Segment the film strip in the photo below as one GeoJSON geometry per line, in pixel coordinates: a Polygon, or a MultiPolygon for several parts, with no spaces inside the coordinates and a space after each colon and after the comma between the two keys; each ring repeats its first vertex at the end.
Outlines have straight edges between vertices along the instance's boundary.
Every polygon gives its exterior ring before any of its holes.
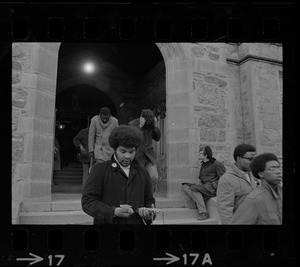
{"type": "MultiPolygon", "coordinates": [[[[296,265],[295,238],[295,223],[294,146],[295,142],[293,131],[289,131],[290,127],[284,119],[284,127],[283,153],[288,159],[291,155],[291,162],[285,162],[284,175],[289,180],[285,181],[283,204],[283,224],[278,226],[268,225],[253,226],[233,225],[208,225],[202,224],[172,225],[168,224],[167,218],[161,217],[164,223],[159,225],[122,225],[114,226],[108,225],[56,224],[12,224],[12,205],[13,197],[10,168],[6,173],[1,198],[4,208],[1,218],[4,223],[1,228],[0,249],[0,266],[57,266],[76,265],[80,266],[149,265],[197,266],[206,265],[220,266],[235,265],[239,266],[250,265],[296,265]]],[[[75,3],[57,4],[32,4],[4,3],[0,5],[1,67],[4,87],[11,88],[12,56],[12,43],[19,43],[122,43],[126,44],[137,43],[253,43],[261,43],[282,44],[284,53],[283,60],[284,69],[283,82],[284,92],[288,92],[283,99],[284,109],[284,118],[294,116],[295,60],[295,4],[254,3],[244,4],[184,4],[180,3],[168,4],[137,4],[129,3],[123,4],[75,3]]],[[[5,107],[10,109],[11,97],[9,88],[9,94],[4,96],[5,107]]],[[[165,216],[159,208],[156,216],[165,216]]],[[[8,127],[11,127],[11,118],[9,113],[8,127]]],[[[10,141],[11,136],[4,136],[10,141]]],[[[10,146],[7,153],[11,152],[10,146]]]]}

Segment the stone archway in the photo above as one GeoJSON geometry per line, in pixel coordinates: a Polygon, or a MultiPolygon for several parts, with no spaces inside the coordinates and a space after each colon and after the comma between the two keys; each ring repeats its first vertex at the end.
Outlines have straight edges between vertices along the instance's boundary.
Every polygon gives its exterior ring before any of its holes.
{"type": "MultiPolygon", "coordinates": [[[[21,201],[51,201],[51,182],[53,158],[55,104],[59,49],[61,43],[18,43],[13,45],[13,52],[12,121],[13,132],[12,141],[12,190],[13,206],[17,207],[21,201]]],[[[189,124],[190,118],[189,93],[192,87],[188,78],[188,67],[186,54],[181,44],[156,44],[161,52],[165,61],[166,71],[167,108],[168,112],[167,121],[167,162],[168,196],[179,195],[179,182],[182,172],[190,176],[189,159],[191,142],[189,141],[189,124]],[[174,101],[178,97],[183,97],[184,101],[179,104],[174,101]],[[185,141],[181,141],[183,132],[185,141]]],[[[116,96],[112,95],[117,108],[122,101],[116,96]]]]}
{"type": "Polygon", "coordinates": [[[163,56],[166,70],[166,108],[167,112],[166,121],[167,128],[166,132],[167,160],[167,197],[172,198],[183,199],[184,197],[181,187],[182,180],[189,181],[194,174],[194,169],[190,166],[192,161],[190,161],[192,154],[192,149],[194,145],[192,141],[192,127],[190,127],[192,122],[191,94],[193,89],[191,79],[189,79],[190,71],[190,62],[187,51],[184,50],[184,45],[177,43],[158,43],[156,44],[163,56]]]}

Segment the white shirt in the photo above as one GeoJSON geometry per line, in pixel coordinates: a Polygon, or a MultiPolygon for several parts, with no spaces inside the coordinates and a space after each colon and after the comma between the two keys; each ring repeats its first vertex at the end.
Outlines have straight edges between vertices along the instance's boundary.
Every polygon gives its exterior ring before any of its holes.
{"type": "Polygon", "coordinates": [[[116,155],[114,155],[114,158],[119,165],[120,167],[124,172],[127,176],[128,177],[129,177],[130,167],[130,165],[127,167],[122,166],[119,162],[116,157],[116,155]]]}

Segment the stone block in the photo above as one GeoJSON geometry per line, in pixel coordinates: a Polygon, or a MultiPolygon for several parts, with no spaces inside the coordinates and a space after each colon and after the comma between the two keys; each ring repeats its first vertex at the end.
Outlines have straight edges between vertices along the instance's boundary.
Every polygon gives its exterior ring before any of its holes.
{"type": "Polygon", "coordinates": [[[22,201],[25,199],[30,197],[31,191],[31,185],[30,181],[26,180],[16,180],[12,185],[12,199],[16,201],[22,201]]]}
{"type": "Polygon", "coordinates": [[[51,180],[45,181],[40,181],[36,180],[38,181],[31,181],[31,185],[30,183],[31,188],[31,192],[30,197],[34,199],[40,199],[38,200],[44,199],[48,201],[51,199],[51,180]]]}
{"type": "Polygon", "coordinates": [[[190,156],[189,149],[189,143],[170,143],[169,146],[169,150],[168,148],[169,155],[168,160],[169,166],[185,166],[189,165],[189,160],[190,156]]]}
{"type": "Polygon", "coordinates": [[[185,106],[190,105],[190,93],[188,92],[179,92],[181,93],[172,94],[168,94],[167,105],[170,106],[185,106]]]}
{"type": "Polygon", "coordinates": [[[170,143],[175,142],[186,142],[186,140],[190,140],[190,129],[188,128],[180,128],[178,129],[170,129],[169,132],[169,141],[170,143]]]}
{"type": "Polygon", "coordinates": [[[52,120],[54,119],[55,101],[55,95],[51,95],[47,93],[41,91],[37,91],[36,94],[35,114],[35,116],[39,118],[52,120]]]}
{"type": "Polygon", "coordinates": [[[190,176],[190,167],[188,166],[181,166],[181,167],[169,165],[168,172],[168,178],[167,182],[169,183],[170,182],[195,182],[194,178],[190,176]]]}
{"type": "Polygon", "coordinates": [[[167,93],[168,95],[169,91],[172,91],[172,93],[177,92],[185,92],[190,91],[192,87],[189,86],[192,85],[191,82],[188,77],[188,72],[185,70],[183,71],[170,72],[167,76],[167,80],[166,84],[169,89],[168,91],[167,89],[167,93]]]}
{"type": "Polygon", "coordinates": [[[30,180],[31,178],[31,164],[27,163],[18,163],[16,164],[15,175],[15,179],[20,180],[30,180]]]}
{"type": "Polygon", "coordinates": [[[32,51],[32,60],[31,71],[35,73],[41,74],[48,77],[54,79],[55,81],[57,76],[58,58],[58,52],[57,54],[52,52],[47,49],[47,47],[43,46],[39,43],[38,45],[34,47],[34,51],[32,51]]]}
{"type": "Polygon", "coordinates": [[[190,119],[189,115],[191,106],[176,106],[174,107],[168,107],[168,117],[169,129],[176,128],[189,128],[190,126],[190,119]]]}
{"type": "Polygon", "coordinates": [[[49,182],[51,179],[52,174],[53,170],[52,165],[51,163],[46,164],[42,164],[32,163],[31,172],[31,180],[34,181],[38,181],[49,182]]]}
{"type": "Polygon", "coordinates": [[[54,153],[53,148],[53,138],[52,136],[44,135],[36,133],[27,133],[24,142],[24,161],[26,162],[30,162],[43,163],[52,162],[53,154],[54,153]]]}
{"type": "Polygon", "coordinates": [[[182,189],[182,186],[180,182],[178,182],[168,181],[168,192],[167,197],[170,198],[175,198],[179,200],[184,200],[186,199],[186,195],[182,189]]]}

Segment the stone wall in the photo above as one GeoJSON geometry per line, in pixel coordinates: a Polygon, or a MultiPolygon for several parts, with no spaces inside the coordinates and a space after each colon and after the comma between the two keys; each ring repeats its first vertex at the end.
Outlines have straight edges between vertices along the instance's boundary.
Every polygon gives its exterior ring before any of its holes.
{"type": "Polygon", "coordinates": [[[17,207],[21,201],[36,199],[43,201],[51,199],[51,184],[53,153],[53,142],[54,112],[56,81],[57,67],[57,53],[59,44],[40,43],[14,43],[12,49],[12,180],[13,218],[16,218],[17,207]]]}

